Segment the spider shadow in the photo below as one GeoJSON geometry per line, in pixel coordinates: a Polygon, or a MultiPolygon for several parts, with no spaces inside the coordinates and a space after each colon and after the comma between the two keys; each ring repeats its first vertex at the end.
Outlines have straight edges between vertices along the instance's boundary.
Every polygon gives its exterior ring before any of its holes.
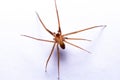
{"type": "MultiPolygon", "coordinates": [[[[58,69],[58,58],[57,47],[55,47],[53,53],[51,57],[51,61],[50,62],[52,61],[52,63],[51,65],[50,63],[51,67],[50,71],[54,74],[56,74],[56,70],[58,69]]],[[[64,65],[67,61],[67,54],[68,56],[67,52],[68,53],[65,49],[61,49],[59,46],[60,57],[60,61],[59,59],[60,65],[60,67],[63,66],[63,63],[64,65]]]]}
{"type": "Polygon", "coordinates": [[[97,48],[95,47],[99,44],[97,43],[100,43],[100,41],[102,41],[103,34],[102,36],[104,29],[108,28],[106,27],[105,27],[101,29],[98,33],[94,39],[93,41],[92,39],[92,42],[90,46],[89,47],[91,50],[97,48]]]}
{"type": "MultiPolygon", "coordinates": [[[[60,58],[60,62],[65,62],[67,59],[67,51],[66,50],[59,47],[60,58]]],[[[56,47],[53,53],[53,57],[57,63],[58,58],[57,47],[56,47]]]]}

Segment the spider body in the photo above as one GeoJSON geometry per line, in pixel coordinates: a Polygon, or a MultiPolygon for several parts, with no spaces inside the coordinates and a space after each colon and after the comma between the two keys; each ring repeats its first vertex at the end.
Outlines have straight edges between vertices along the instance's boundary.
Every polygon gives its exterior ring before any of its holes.
{"type": "Polygon", "coordinates": [[[65,49],[65,45],[64,40],[65,40],[63,36],[58,32],[59,33],[55,34],[55,38],[54,39],[57,44],[59,44],[62,49],[65,49]]]}
{"type": "Polygon", "coordinates": [[[82,32],[95,28],[101,27],[105,28],[106,26],[107,25],[102,25],[90,27],[83,29],[75,31],[69,33],[63,34],[62,33],[60,25],[60,21],[57,7],[56,2],[56,0],[54,0],[55,4],[56,13],[57,17],[58,25],[58,32],[56,33],[52,32],[48,29],[47,29],[45,25],[41,19],[37,12],[36,13],[37,16],[40,22],[46,31],[54,37],[53,40],[49,40],[41,39],[29,36],[25,35],[21,35],[23,36],[34,39],[40,41],[46,42],[53,43],[53,47],[52,48],[49,56],[46,62],[45,68],[45,72],[47,72],[47,66],[52,54],[53,54],[53,52],[56,46],[57,48],[57,53],[58,61],[57,59],[58,65],[57,63],[58,66],[58,70],[57,68],[58,72],[58,80],[59,80],[60,74],[60,69],[59,71],[60,67],[59,69],[60,65],[60,55],[59,46],[63,49],[65,49],[65,43],[80,49],[89,53],[91,53],[89,51],[81,47],[69,42],[68,40],[81,40],[86,41],[90,41],[92,40],[81,38],[72,38],[66,37],[66,36],[78,33],[82,32]]]}

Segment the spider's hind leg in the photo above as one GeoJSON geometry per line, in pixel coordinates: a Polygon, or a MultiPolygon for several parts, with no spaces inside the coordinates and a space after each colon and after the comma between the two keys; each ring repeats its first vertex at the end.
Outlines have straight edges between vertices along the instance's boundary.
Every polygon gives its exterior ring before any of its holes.
{"type": "Polygon", "coordinates": [[[55,42],[52,48],[51,52],[46,62],[45,68],[45,72],[47,72],[47,66],[50,59],[55,47],[56,43],[55,42]]]}

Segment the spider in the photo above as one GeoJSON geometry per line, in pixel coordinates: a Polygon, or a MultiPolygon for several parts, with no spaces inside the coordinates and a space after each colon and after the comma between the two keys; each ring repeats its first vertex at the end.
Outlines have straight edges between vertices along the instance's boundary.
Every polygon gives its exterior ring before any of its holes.
{"type": "Polygon", "coordinates": [[[81,38],[72,38],[66,37],[66,36],[74,34],[85,31],[95,28],[101,27],[105,28],[106,26],[107,25],[102,25],[90,27],[84,29],[71,32],[70,33],[62,34],[60,22],[59,15],[57,7],[56,0],[54,0],[54,1],[56,12],[58,25],[58,29],[57,33],[53,32],[46,28],[46,27],[42,20],[37,12],[35,12],[40,22],[46,31],[54,37],[53,40],[49,40],[41,39],[33,37],[26,35],[21,35],[23,36],[34,39],[39,41],[50,42],[48,43],[53,43],[53,46],[49,56],[46,62],[45,68],[45,72],[47,72],[47,66],[52,54],[53,54],[54,49],[57,45],[57,60],[58,64],[57,62],[58,70],[57,68],[58,72],[58,80],[59,80],[60,74],[60,56],[59,45],[60,47],[60,48],[65,49],[65,43],[69,44],[80,49],[89,53],[91,53],[89,51],[81,47],[71,43],[66,40],[79,40],[90,41],[92,41],[87,39],[81,38]]]}

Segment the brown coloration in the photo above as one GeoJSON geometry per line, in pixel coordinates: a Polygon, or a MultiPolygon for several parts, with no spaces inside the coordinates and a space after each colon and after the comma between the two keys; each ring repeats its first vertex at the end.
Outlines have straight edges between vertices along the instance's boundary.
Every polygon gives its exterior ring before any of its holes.
{"type": "Polygon", "coordinates": [[[59,34],[56,34],[54,40],[57,41],[55,42],[59,44],[62,49],[65,49],[64,38],[61,34],[57,33],[59,34]]]}
{"type": "Polygon", "coordinates": [[[21,35],[23,36],[34,39],[40,41],[48,42],[53,43],[54,43],[52,49],[48,58],[46,62],[45,68],[45,72],[47,72],[47,66],[52,54],[53,54],[54,49],[57,44],[57,49],[58,63],[58,80],[59,80],[60,76],[60,69],[59,71],[60,67],[60,57],[59,44],[61,48],[64,49],[65,49],[65,45],[64,42],[78,48],[89,53],[90,53],[90,52],[83,48],[71,43],[65,40],[78,40],[91,41],[91,40],[80,38],[70,38],[66,37],[66,36],[74,34],[85,31],[89,30],[94,28],[103,27],[103,28],[107,26],[105,25],[103,25],[95,26],[84,29],[72,32],[66,34],[62,34],[60,26],[60,21],[57,7],[56,0],[54,0],[55,4],[56,13],[57,17],[58,25],[58,33],[51,32],[49,29],[47,29],[45,25],[41,19],[37,12],[36,13],[37,16],[40,22],[47,32],[51,34],[54,38],[53,37],[53,42],[52,40],[48,40],[40,39],[25,35],[21,35]]]}

